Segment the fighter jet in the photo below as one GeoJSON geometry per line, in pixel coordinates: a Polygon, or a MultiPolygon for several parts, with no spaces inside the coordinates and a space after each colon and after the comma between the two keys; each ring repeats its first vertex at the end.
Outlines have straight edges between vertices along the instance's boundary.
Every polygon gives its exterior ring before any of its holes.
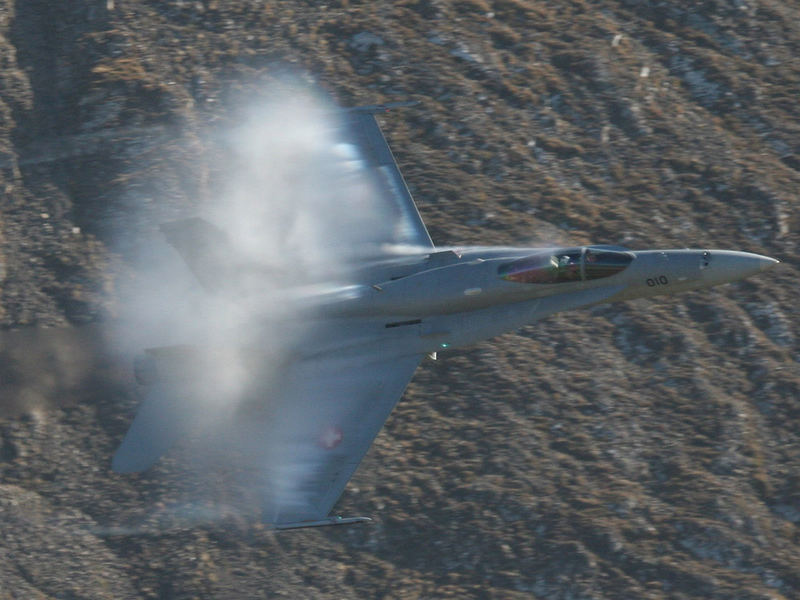
{"type": "MultiPolygon", "coordinates": [[[[469,346],[560,312],[599,304],[684,292],[736,281],[775,266],[777,259],[733,250],[697,249],[632,250],[617,246],[543,247],[434,247],[374,115],[397,105],[384,105],[342,110],[336,152],[345,180],[355,168],[369,180],[371,193],[364,201],[384,215],[386,227],[358,232],[357,250],[347,260],[346,275],[327,273],[327,279],[347,278],[338,286],[284,285],[269,291],[274,302],[289,302],[296,308],[290,321],[278,324],[293,342],[283,350],[280,365],[271,364],[270,376],[258,377],[275,357],[264,351],[258,323],[248,323],[237,336],[238,348],[199,349],[191,344],[148,349],[135,363],[136,379],[149,390],[111,465],[121,474],[147,470],[191,427],[190,415],[201,397],[216,393],[219,368],[233,351],[240,366],[250,372],[252,384],[236,391],[249,406],[259,406],[247,425],[257,431],[247,449],[263,467],[264,521],[276,530],[360,522],[369,518],[329,516],[332,509],[421,362],[446,350],[469,346]]],[[[259,295],[259,277],[288,277],[237,256],[233,240],[221,229],[201,218],[163,224],[162,231],[208,293],[227,294],[237,301],[259,295]]],[[[347,228],[349,241],[358,223],[345,214],[328,223],[331,240],[347,228]]]]}

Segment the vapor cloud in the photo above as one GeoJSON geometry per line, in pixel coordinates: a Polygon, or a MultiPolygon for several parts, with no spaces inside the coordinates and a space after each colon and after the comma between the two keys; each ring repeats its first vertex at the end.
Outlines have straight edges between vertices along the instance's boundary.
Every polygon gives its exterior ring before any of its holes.
{"type": "MultiPolygon", "coordinates": [[[[395,225],[374,201],[375,187],[355,146],[341,142],[339,115],[331,104],[313,95],[271,92],[268,100],[247,110],[239,122],[219,137],[224,140],[222,180],[214,183],[218,193],[195,213],[225,233],[225,268],[219,274],[221,286],[213,291],[203,287],[174,249],[154,237],[142,253],[138,275],[125,290],[120,325],[115,330],[115,344],[127,350],[180,345],[169,360],[155,359],[155,366],[167,380],[147,390],[134,426],[147,440],[130,448],[132,454],[170,445],[158,436],[202,430],[202,436],[190,442],[182,454],[192,456],[187,475],[202,479],[230,459],[224,471],[241,473],[237,483],[266,502],[278,492],[281,502],[300,490],[304,467],[271,464],[277,451],[269,442],[269,424],[275,420],[273,396],[279,393],[283,375],[314,325],[297,313],[308,308],[298,291],[314,284],[317,290],[348,286],[352,260],[375,251],[375,247],[395,225]]],[[[207,252],[205,239],[197,239],[195,252],[207,252]]],[[[291,439],[291,432],[282,431],[282,439],[291,439]]]]}

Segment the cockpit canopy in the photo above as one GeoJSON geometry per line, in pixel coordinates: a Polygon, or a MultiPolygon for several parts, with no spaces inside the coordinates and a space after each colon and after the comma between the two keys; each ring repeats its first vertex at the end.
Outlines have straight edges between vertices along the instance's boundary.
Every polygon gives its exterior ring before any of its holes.
{"type": "Polygon", "coordinates": [[[548,284],[592,280],[611,276],[624,270],[634,260],[634,255],[628,252],[587,247],[561,250],[555,253],[545,253],[533,255],[501,265],[498,269],[498,275],[505,280],[520,283],[541,283],[548,284]]]}

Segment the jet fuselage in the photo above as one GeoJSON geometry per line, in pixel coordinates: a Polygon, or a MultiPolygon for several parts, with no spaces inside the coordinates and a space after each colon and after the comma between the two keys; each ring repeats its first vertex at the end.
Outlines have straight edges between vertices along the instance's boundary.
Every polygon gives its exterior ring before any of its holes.
{"type": "Polygon", "coordinates": [[[777,263],[774,259],[751,253],[721,250],[683,249],[635,251],[603,246],[585,246],[569,248],[487,248],[448,249],[406,260],[397,259],[373,268],[373,283],[351,286],[326,298],[320,310],[325,317],[355,318],[376,328],[384,328],[391,337],[402,338],[404,348],[429,353],[444,349],[469,345],[520,327],[557,312],[602,303],[676,293],[719,285],[749,276],[777,263]]]}

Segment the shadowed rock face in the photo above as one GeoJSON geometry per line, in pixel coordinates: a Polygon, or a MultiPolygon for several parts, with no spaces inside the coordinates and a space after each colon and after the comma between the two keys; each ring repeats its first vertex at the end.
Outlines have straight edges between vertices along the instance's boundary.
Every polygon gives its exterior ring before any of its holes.
{"type": "Polygon", "coordinates": [[[652,2],[409,2],[380,5],[237,2],[0,1],[0,322],[5,329],[37,325],[36,331],[0,335],[0,589],[21,596],[208,598],[294,597],[791,598],[800,594],[797,528],[800,521],[800,399],[797,261],[800,18],[788,3],[709,2],[692,9],[652,2]],[[748,282],[656,302],[640,301],[557,316],[505,337],[424,364],[339,503],[340,512],[375,517],[367,526],[274,534],[257,525],[257,501],[228,462],[205,456],[202,441],[186,442],[145,476],[112,475],[108,462],[138,403],[127,359],[111,352],[98,330],[41,328],[110,320],[115,314],[143,243],[159,224],[219,195],[231,159],[222,134],[265,89],[294,72],[295,85],[324,89],[343,105],[417,98],[422,104],[384,119],[387,135],[436,244],[610,243],[633,247],[725,247],[775,256],[785,264],[748,282]]]}

